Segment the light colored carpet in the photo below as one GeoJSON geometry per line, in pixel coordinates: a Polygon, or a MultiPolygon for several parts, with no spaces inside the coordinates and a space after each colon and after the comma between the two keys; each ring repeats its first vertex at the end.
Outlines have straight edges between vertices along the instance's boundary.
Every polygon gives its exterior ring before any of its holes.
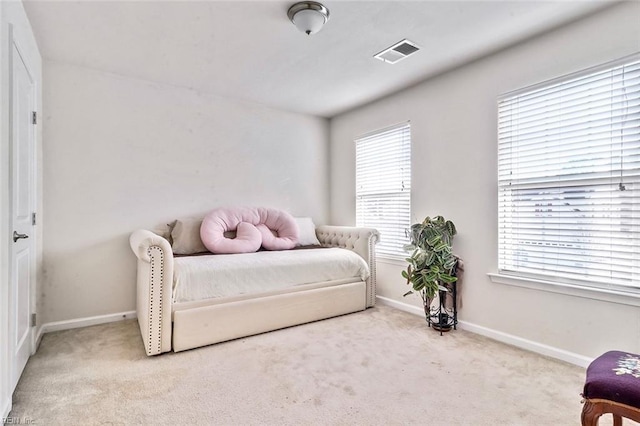
{"type": "Polygon", "coordinates": [[[579,425],[584,369],[524,351],[460,330],[442,336],[427,327],[420,318],[383,305],[363,312],[184,352],[146,358],[135,320],[46,334],[37,353],[30,359],[14,396],[13,418],[28,418],[41,425],[140,424],[236,424],[285,425],[289,424],[382,425],[579,425]]]}

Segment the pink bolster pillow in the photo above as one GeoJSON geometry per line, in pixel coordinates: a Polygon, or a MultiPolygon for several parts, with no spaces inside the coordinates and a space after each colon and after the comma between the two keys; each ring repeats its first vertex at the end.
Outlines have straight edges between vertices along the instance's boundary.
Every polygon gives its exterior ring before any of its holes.
{"type": "Polygon", "coordinates": [[[295,247],[298,239],[298,231],[297,224],[290,214],[276,209],[238,207],[240,208],[221,208],[215,209],[205,216],[200,231],[202,241],[206,248],[213,253],[222,254],[245,253],[257,251],[261,245],[267,250],[283,250],[295,247]],[[223,235],[228,231],[236,231],[236,238],[228,238],[223,235]]]}
{"type": "Polygon", "coordinates": [[[299,232],[297,223],[293,217],[287,212],[275,209],[265,208],[258,208],[257,210],[260,217],[260,224],[256,225],[262,236],[262,246],[268,250],[287,250],[295,247],[298,240],[299,232]],[[277,234],[275,235],[270,231],[273,231],[277,234]]]}

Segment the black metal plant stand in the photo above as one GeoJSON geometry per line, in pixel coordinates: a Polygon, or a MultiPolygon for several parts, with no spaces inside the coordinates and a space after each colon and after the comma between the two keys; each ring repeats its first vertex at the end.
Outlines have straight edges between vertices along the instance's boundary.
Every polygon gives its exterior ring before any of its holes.
{"type": "Polygon", "coordinates": [[[448,291],[439,290],[438,295],[432,299],[424,298],[424,305],[425,315],[428,326],[439,332],[440,330],[440,335],[453,329],[457,330],[457,282],[443,285],[448,291]],[[451,306],[447,306],[447,293],[451,292],[451,306]],[[432,306],[432,302],[437,298],[437,305],[432,306]]]}

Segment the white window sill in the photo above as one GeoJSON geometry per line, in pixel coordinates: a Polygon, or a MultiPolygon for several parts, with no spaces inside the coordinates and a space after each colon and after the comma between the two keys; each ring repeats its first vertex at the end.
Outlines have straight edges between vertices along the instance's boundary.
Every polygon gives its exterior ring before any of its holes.
{"type": "Polygon", "coordinates": [[[538,290],[603,301],[620,304],[635,306],[640,306],[640,294],[604,289],[583,287],[576,285],[555,282],[532,278],[528,278],[510,275],[495,273],[487,273],[493,283],[497,283],[538,290]]]}

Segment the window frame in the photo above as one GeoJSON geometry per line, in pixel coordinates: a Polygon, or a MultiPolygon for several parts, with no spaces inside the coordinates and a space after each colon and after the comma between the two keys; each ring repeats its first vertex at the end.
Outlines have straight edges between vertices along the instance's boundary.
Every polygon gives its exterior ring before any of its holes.
{"type": "MultiPolygon", "coordinates": [[[[383,251],[381,253],[380,246],[384,237],[383,233],[384,231],[374,224],[370,224],[362,223],[359,219],[359,198],[363,197],[360,193],[359,189],[358,172],[358,143],[362,140],[387,133],[396,130],[404,131],[408,129],[408,149],[404,146],[397,149],[400,156],[408,150],[408,158],[406,165],[408,168],[408,180],[403,177],[403,188],[407,187],[404,183],[408,181],[409,187],[406,191],[402,190],[386,193],[384,194],[401,194],[407,198],[405,202],[407,209],[404,213],[406,217],[406,222],[394,230],[399,230],[402,226],[402,232],[406,235],[405,231],[411,226],[411,208],[412,192],[411,188],[412,172],[412,135],[411,122],[408,120],[371,131],[360,135],[354,138],[354,151],[355,159],[354,163],[355,173],[355,220],[356,226],[372,227],[377,229],[381,234],[381,242],[378,242],[378,246],[376,252],[376,258],[382,261],[393,263],[403,261],[407,256],[406,252],[401,249],[397,252],[392,253],[383,251]]],[[[365,198],[375,199],[375,196],[372,195],[365,198]]],[[[409,238],[407,237],[405,243],[409,244],[409,238]]],[[[393,240],[397,242],[397,235],[393,240]]],[[[400,142],[407,142],[401,139],[400,142]]],[[[405,169],[402,174],[406,173],[405,169]]]]}
{"type": "MultiPolygon", "coordinates": [[[[634,285],[629,287],[601,284],[587,280],[553,277],[546,275],[519,271],[499,269],[501,255],[499,250],[497,254],[498,266],[498,273],[488,273],[489,278],[495,283],[513,285],[521,287],[599,300],[605,300],[610,302],[636,306],[640,306],[640,284],[635,284],[635,277],[633,280],[634,285]]],[[[500,103],[506,99],[513,99],[520,95],[530,93],[565,82],[593,75],[622,65],[636,63],[640,58],[640,52],[619,59],[563,76],[510,92],[504,94],[498,97],[496,108],[498,112],[497,126],[501,117],[499,109],[500,103]]],[[[502,185],[497,174],[498,204],[498,243],[502,237],[500,196],[502,185]]],[[[554,179],[551,183],[558,187],[562,186],[562,179],[554,179]]],[[[634,214],[632,225],[634,228],[640,224],[634,214]]],[[[580,182],[584,182],[589,178],[583,178],[580,182]]],[[[633,259],[634,269],[637,259],[633,259]]],[[[498,153],[498,161],[500,161],[500,153],[498,153]]],[[[631,276],[635,276],[636,269],[631,276]]],[[[496,171],[499,175],[499,166],[496,171]]],[[[634,183],[638,185],[638,179],[634,183]]],[[[500,140],[497,133],[497,140],[500,140]]]]}

